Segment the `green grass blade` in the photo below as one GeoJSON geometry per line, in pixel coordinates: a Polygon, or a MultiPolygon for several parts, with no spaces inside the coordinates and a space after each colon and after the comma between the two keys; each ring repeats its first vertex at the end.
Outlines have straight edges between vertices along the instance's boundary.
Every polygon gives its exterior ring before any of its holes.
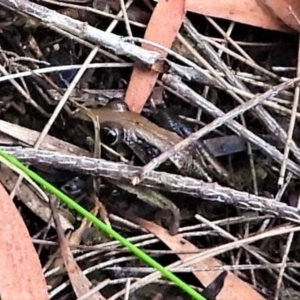
{"type": "Polygon", "coordinates": [[[34,172],[30,170],[14,157],[0,150],[0,155],[25,173],[46,190],[58,198],[65,203],[72,209],[76,210],[80,214],[85,217],[101,230],[110,236],[119,241],[122,245],[126,247],[134,254],[147,264],[152,267],[159,271],[160,273],[171,281],[192,297],[197,300],[207,300],[187,284],[161,265],[140,249],[131,243],[125,238],[108,226],[69,197],[53,186],[38,175],[34,172]]]}

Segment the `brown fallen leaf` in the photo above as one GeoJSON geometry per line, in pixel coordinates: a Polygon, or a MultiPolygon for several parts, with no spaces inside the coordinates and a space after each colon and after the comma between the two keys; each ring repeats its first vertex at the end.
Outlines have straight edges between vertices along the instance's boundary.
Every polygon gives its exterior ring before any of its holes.
{"type": "Polygon", "coordinates": [[[300,32],[300,1],[298,0],[256,0],[263,5],[268,8],[273,15],[278,18],[285,24],[291,28],[299,32],[300,32]]]}
{"type": "MultiPolygon", "coordinates": [[[[56,201],[54,196],[50,196],[50,205],[52,210],[54,222],[55,222],[61,253],[62,258],[71,283],[75,294],[76,294],[77,298],[84,296],[89,293],[92,287],[92,283],[89,280],[83,273],[76,262],[74,257],[72,253],[68,242],[65,236],[60,222],[56,205],[56,201]]],[[[99,291],[89,295],[87,299],[94,300],[105,300],[105,298],[101,295],[99,291]]]]}
{"type": "MultiPolygon", "coordinates": [[[[33,130],[2,120],[0,120],[0,132],[14,139],[18,140],[23,143],[33,146],[40,134],[40,132],[33,130]]],[[[43,150],[57,151],[67,154],[72,154],[86,156],[91,156],[90,152],[70,143],[61,140],[51,136],[47,135],[44,139],[42,143],[39,148],[43,150]]]]}
{"type": "MultiPolygon", "coordinates": [[[[210,1],[190,0],[186,0],[186,10],[208,16],[220,18],[229,20],[237,22],[267,29],[272,30],[284,31],[286,32],[291,31],[281,20],[277,18],[265,7],[259,3],[255,0],[242,0],[238,1],[234,0],[210,1]]],[[[275,0],[271,2],[279,2],[281,1],[275,0]]]]}
{"type": "MultiPolygon", "coordinates": [[[[185,10],[205,15],[224,19],[272,30],[276,30],[288,32],[292,31],[291,28],[298,30],[300,25],[296,23],[296,18],[291,18],[291,14],[288,4],[292,5],[294,12],[298,17],[300,2],[296,0],[245,0],[237,1],[233,0],[211,1],[189,0],[180,0],[175,1],[159,1],[154,9],[145,34],[144,39],[155,42],[170,49],[185,15],[185,10]],[[274,14],[264,2],[271,3],[278,13],[274,14]]],[[[164,67],[160,64],[162,62],[158,62],[151,67],[151,71],[135,67],[132,74],[125,97],[125,102],[132,111],[140,113],[145,103],[152,92],[158,76],[164,67]]],[[[164,57],[167,56],[165,52],[145,43],[141,46],[146,49],[158,52],[164,57]]]]}
{"type": "Polygon", "coordinates": [[[32,242],[31,238],[23,221],[16,207],[3,187],[0,182],[0,199],[1,203],[0,218],[0,281],[1,299],[4,300],[18,299],[31,300],[38,300],[49,299],[46,285],[39,259],[32,242]]]}
{"type": "MultiPolygon", "coordinates": [[[[153,12],[145,33],[144,39],[157,43],[165,47],[170,48],[177,34],[185,16],[185,0],[179,0],[175,1],[159,1],[156,6],[153,12]]],[[[135,112],[140,113],[144,105],[152,91],[159,73],[153,69],[160,69],[160,66],[153,66],[152,70],[143,70],[139,68],[134,68],[125,97],[125,103],[128,105],[129,109],[135,112]]],[[[156,51],[164,57],[166,56],[166,52],[146,44],[141,44],[144,49],[156,51]]]]}
{"type": "MultiPolygon", "coordinates": [[[[245,282],[236,276],[232,272],[228,272],[224,282],[224,286],[216,298],[218,300],[264,300],[266,299],[253,289],[251,285],[245,282]]],[[[183,238],[179,235],[171,236],[168,231],[158,225],[140,218],[134,220],[139,223],[139,225],[146,229],[157,237],[176,253],[199,253],[201,250],[188,241],[183,238]]],[[[194,271],[193,273],[205,287],[215,280],[222,272],[222,270],[213,270],[211,271],[194,271]]],[[[214,258],[208,258],[192,264],[191,267],[210,269],[211,268],[222,267],[222,262],[214,258]]],[[[180,259],[184,260],[190,256],[190,254],[177,254],[180,259]]]]}

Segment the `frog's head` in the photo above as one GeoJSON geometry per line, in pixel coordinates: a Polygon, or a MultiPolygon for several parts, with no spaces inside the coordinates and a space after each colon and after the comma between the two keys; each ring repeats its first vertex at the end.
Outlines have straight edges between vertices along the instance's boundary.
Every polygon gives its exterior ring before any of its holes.
{"type": "Polygon", "coordinates": [[[121,112],[128,111],[128,107],[124,101],[119,99],[116,99],[111,101],[105,106],[107,107],[114,111],[121,112]]]}

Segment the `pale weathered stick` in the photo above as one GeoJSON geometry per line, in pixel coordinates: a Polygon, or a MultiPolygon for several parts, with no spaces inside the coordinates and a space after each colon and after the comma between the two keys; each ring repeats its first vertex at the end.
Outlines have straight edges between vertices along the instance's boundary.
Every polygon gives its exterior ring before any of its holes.
{"type": "MultiPolygon", "coordinates": [[[[202,66],[204,66],[217,80],[233,99],[242,104],[248,97],[237,95],[232,89],[233,86],[247,93],[251,93],[249,89],[241,82],[230,68],[226,65],[217,52],[200,33],[199,34],[192,24],[186,19],[184,23],[184,27],[198,45],[197,49],[204,56],[200,61],[202,66]],[[220,71],[225,74],[225,78],[219,76],[216,70],[220,71]]],[[[284,145],[287,140],[287,133],[277,121],[270,114],[263,106],[257,106],[250,112],[260,120],[261,124],[264,124],[267,130],[271,133],[277,136],[277,137],[284,145]]],[[[287,78],[280,78],[281,80],[274,74],[257,65],[248,57],[248,61],[252,61],[252,67],[268,77],[273,78],[278,81],[285,80],[287,78]]],[[[300,150],[294,141],[292,139],[289,144],[297,162],[300,162],[300,150]]],[[[232,39],[231,41],[234,47],[239,47],[232,39]]],[[[253,94],[250,99],[255,96],[253,94]]]]}
{"type": "Polygon", "coordinates": [[[37,19],[46,26],[49,25],[53,28],[56,28],[64,31],[103,47],[111,51],[120,56],[125,56],[136,62],[140,63],[151,68],[152,65],[158,61],[164,60],[170,69],[174,74],[178,74],[185,77],[207,85],[218,86],[217,81],[203,69],[191,61],[182,57],[182,59],[190,66],[187,67],[176,64],[162,57],[158,52],[146,50],[136,45],[122,37],[112,33],[106,32],[91,26],[86,23],[80,21],[59,13],[46,7],[27,0],[0,0],[0,5],[11,9],[15,11],[37,19]]]}
{"type": "MultiPolygon", "coordinates": [[[[166,75],[168,76],[164,76],[163,81],[166,85],[170,87],[178,93],[193,105],[200,107],[207,112],[212,116],[216,118],[221,117],[225,115],[225,113],[210,102],[194,91],[185,84],[176,76],[166,75]]],[[[244,127],[236,121],[229,119],[224,125],[231,129],[233,131],[240,136],[243,136],[246,140],[250,142],[256,146],[265,154],[272,159],[281,164],[284,155],[273,146],[269,144],[263,139],[253,133],[249,130],[244,127]]],[[[288,159],[287,167],[289,171],[298,176],[300,176],[300,167],[292,161],[288,159]]]]}
{"type": "MultiPolygon", "coordinates": [[[[12,138],[17,141],[21,142],[21,144],[26,144],[26,146],[33,147],[40,134],[40,132],[15,124],[1,120],[0,121],[0,132],[12,138]]],[[[44,139],[39,148],[43,150],[55,151],[66,154],[72,154],[82,156],[80,155],[87,156],[92,156],[92,154],[86,150],[65,141],[59,139],[48,134],[44,139]]]]}
{"type": "MultiPolygon", "coordinates": [[[[300,223],[300,210],[296,208],[266,197],[258,196],[248,193],[221,186],[216,183],[208,183],[188,177],[161,172],[150,171],[145,177],[141,185],[148,186],[168,191],[174,193],[182,193],[190,195],[194,197],[199,197],[204,200],[224,203],[233,205],[242,208],[267,213],[271,213],[279,217],[292,220],[300,223]]],[[[127,183],[131,181],[136,175],[140,173],[142,168],[121,163],[111,162],[101,159],[60,154],[56,152],[46,151],[31,149],[24,149],[9,152],[22,161],[33,164],[38,165],[85,173],[104,177],[116,180],[122,180],[127,183]]]]}
{"type": "Polygon", "coordinates": [[[272,88],[263,94],[253,99],[238,106],[229,112],[217,118],[209,124],[192,134],[187,138],[178,143],[169,149],[150,161],[147,165],[144,166],[142,171],[137,178],[133,179],[135,184],[144,177],[146,173],[156,168],[177,152],[182,150],[204,136],[204,135],[213,130],[221,126],[227,122],[235,118],[250,109],[253,108],[261,103],[265,100],[277,94],[281,91],[285,89],[289,88],[293,86],[300,81],[300,77],[297,77],[272,88]]]}

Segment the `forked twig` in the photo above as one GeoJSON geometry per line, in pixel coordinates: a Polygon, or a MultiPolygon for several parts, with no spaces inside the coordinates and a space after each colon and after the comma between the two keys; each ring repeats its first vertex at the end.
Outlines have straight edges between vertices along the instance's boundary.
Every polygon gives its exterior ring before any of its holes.
{"type": "Polygon", "coordinates": [[[292,86],[300,81],[300,76],[273,87],[263,94],[249,101],[238,106],[229,112],[217,118],[212,122],[175,145],[168,150],[164,152],[157,157],[151,160],[148,164],[144,166],[141,173],[134,180],[134,184],[138,183],[148,172],[156,168],[177,152],[182,150],[196,141],[202,137],[209,132],[223,125],[228,121],[233,119],[250,109],[253,108],[261,103],[265,100],[279,93],[279,92],[292,86]]]}
{"type": "MultiPolygon", "coordinates": [[[[163,80],[164,84],[171,88],[172,90],[181,95],[181,97],[190,103],[195,106],[199,106],[208,113],[215,118],[217,118],[225,115],[225,113],[210,102],[194,91],[180,80],[178,77],[169,75],[168,76],[164,76],[163,80]]],[[[244,127],[239,123],[233,120],[227,120],[227,123],[223,124],[225,125],[237,134],[258,147],[262,152],[280,164],[283,159],[283,154],[277,149],[273,146],[267,143],[261,138],[253,133],[249,130],[244,127]]],[[[287,167],[289,171],[298,176],[300,176],[300,167],[292,161],[288,159],[287,163],[287,167]]]]}

